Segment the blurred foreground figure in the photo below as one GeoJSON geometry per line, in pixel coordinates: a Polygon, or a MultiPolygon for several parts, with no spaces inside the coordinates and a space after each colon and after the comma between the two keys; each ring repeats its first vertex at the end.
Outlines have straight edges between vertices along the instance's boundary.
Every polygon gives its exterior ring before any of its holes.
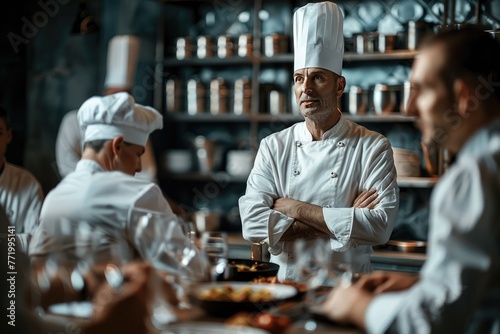
{"type": "Polygon", "coordinates": [[[409,104],[409,112],[416,117],[425,143],[433,142],[457,155],[456,162],[441,179],[431,198],[430,233],[427,260],[419,276],[380,272],[369,275],[349,287],[335,288],[323,308],[336,321],[353,323],[372,333],[500,333],[500,204],[500,46],[488,33],[472,28],[466,28],[458,31],[447,31],[429,40],[414,64],[411,81],[415,88],[409,104]]]}

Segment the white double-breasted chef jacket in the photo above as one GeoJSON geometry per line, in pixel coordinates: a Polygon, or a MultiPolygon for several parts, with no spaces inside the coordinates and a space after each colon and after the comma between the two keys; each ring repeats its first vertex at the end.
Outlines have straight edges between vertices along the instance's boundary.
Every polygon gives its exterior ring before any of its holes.
{"type": "Polygon", "coordinates": [[[254,165],[247,182],[246,194],[240,198],[239,203],[244,238],[252,242],[259,242],[268,244],[272,262],[278,263],[280,267],[278,279],[290,279],[294,277],[293,268],[294,259],[293,242],[283,242],[279,239],[295,220],[271,209],[273,202],[278,198],[291,198],[317,205],[322,207],[325,221],[331,233],[330,244],[336,261],[344,261],[345,251],[349,249],[353,260],[353,271],[358,272],[371,271],[369,255],[372,251],[371,245],[384,244],[391,235],[399,203],[399,191],[396,172],[393,161],[393,154],[389,141],[381,135],[345,119],[342,115],[337,124],[325,133],[321,141],[314,141],[304,122],[298,123],[280,132],[270,135],[261,141],[254,165]],[[380,202],[374,209],[360,208],[353,208],[353,203],[361,191],[376,188],[380,202]]]}
{"type": "MultiPolygon", "coordinates": [[[[143,209],[162,213],[174,216],[159,187],[152,182],[131,176],[118,171],[105,171],[96,161],[84,159],[79,161],[74,172],[67,175],[47,196],[40,214],[40,225],[30,243],[29,252],[31,256],[47,256],[53,249],[56,242],[58,247],[74,251],[74,239],[64,240],[65,245],[61,245],[61,240],[54,240],[51,234],[57,224],[85,222],[93,226],[98,226],[111,236],[121,238],[128,241],[130,253],[138,254],[143,260],[148,258],[148,247],[152,240],[138,239],[135,235],[134,209],[143,209]]],[[[179,227],[171,237],[184,238],[181,228],[179,227]]],[[[173,265],[170,269],[168,263],[161,268],[176,270],[173,265]]]]}

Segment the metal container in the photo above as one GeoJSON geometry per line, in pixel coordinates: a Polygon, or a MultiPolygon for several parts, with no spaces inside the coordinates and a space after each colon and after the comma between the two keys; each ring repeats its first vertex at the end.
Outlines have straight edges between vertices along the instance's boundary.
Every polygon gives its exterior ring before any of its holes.
{"type": "Polygon", "coordinates": [[[253,46],[252,35],[250,34],[244,34],[239,36],[238,41],[238,56],[243,57],[250,57],[252,54],[253,50],[253,46]]]}
{"type": "Polygon", "coordinates": [[[217,55],[219,58],[223,58],[230,57],[234,56],[234,47],[233,42],[231,36],[227,35],[222,35],[217,38],[217,55]]]}
{"type": "Polygon", "coordinates": [[[263,51],[264,56],[269,57],[280,54],[283,54],[287,52],[288,44],[288,40],[286,35],[276,33],[265,37],[264,36],[263,51]]]}
{"type": "Polygon", "coordinates": [[[180,60],[193,57],[192,56],[192,48],[191,39],[188,37],[181,37],[176,40],[176,58],[180,60]]]}
{"type": "Polygon", "coordinates": [[[281,92],[277,90],[271,90],[269,93],[269,111],[271,115],[278,115],[284,112],[284,94],[281,92]]]}
{"type": "Polygon", "coordinates": [[[379,34],[377,33],[366,33],[362,34],[359,34],[355,35],[354,40],[354,47],[357,53],[359,54],[372,53],[378,51],[378,40],[379,34]]]}
{"type": "Polygon", "coordinates": [[[400,108],[401,113],[406,114],[407,114],[408,110],[408,104],[410,100],[411,96],[412,87],[413,87],[410,81],[409,82],[408,80],[403,83],[403,96],[400,108]]]}
{"type": "Polygon", "coordinates": [[[213,50],[212,41],[210,36],[199,36],[197,39],[197,57],[201,59],[209,58],[213,56],[213,50]]]}
{"type": "Polygon", "coordinates": [[[219,114],[223,114],[227,113],[228,109],[228,88],[223,78],[215,78],[210,83],[210,113],[215,115],[219,114]]]}
{"type": "Polygon", "coordinates": [[[348,101],[349,99],[348,108],[349,113],[354,115],[357,114],[365,114],[366,112],[368,99],[367,94],[361,87],[357,86],[351,86],[349,90],[349,94],[348,101]]]}
{"type": "Polygon", "coordinates": [[[250,114],[251,110],[251,83],[249,79],[245,77],[235,80],[234,87],[234,103],[233,112],[238,115],[246,114],[250,114]]]}
{"type": "Polygon", "coordinates": [[[378,37],[378,50],[380,53],[384,53],[393,51],[393,50],[397,49],[397,35],[393,35],[379,34],[378,37]]]}
{"type": "Polygon", "coordinates": [[[204,102],[205,94],[205,90],[203,84],[197,79],[189,79],[187,85],[187,110],[188,114],[193,115],[204,112],[205,107],[204,102]]]}
{"type": "Polygon", "coordinates": [[[172,113],[180,111],[181,107],[182,89],[180,80],[174,79],[167,79],[165,86],[166,100],[166,112],[172,113]]]}
{"type": "Polygon", "coordinates": [[[219,170],[221,165],[223,153],[223,146],[219,143],[215,141],[210,140],[203,136],[198,136],[194,138],[193,145],[196,152],[196,156],[198,164],[199,171],[202,173],[208,173],[213,172],[219,170]]]}
{"type": "Polygon", "coordinates": [[[419,46],[420,42],[427,36],[433,34],[434,24],[422,21],[408,21],[408,27],[407,46],[408,50],[416,50],[419,46]]]}
{"type": "Polygon", "coordinates": [[[373,104],[374,112],[379,115],[386,113],[390,113],[394,111],[394,106],[395,108],[397,100],[396,91],[392,87],[382,84],[376,84],[373,91],[373,104]]]}

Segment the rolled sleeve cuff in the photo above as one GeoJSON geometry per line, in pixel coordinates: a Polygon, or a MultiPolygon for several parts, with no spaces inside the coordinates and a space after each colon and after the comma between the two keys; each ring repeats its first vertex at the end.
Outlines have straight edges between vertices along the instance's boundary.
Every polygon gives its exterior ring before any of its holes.
{"type": "Polygon", "coordinates": [[[270,214],[269,218],[268,229],[268,240],[269,250],[271,254],[276,255],[280,254],[282,250],[280,239],[281,237],[294,221],[294,219],[287,216],[276,211],[270,214]]]}
{"type": "Polygon", "coordinates": [[[323,208],[323,214],[326,224],[330,231],[335,237],[335,239],[332,239],[331,244],[332,249],[339,251],[344,250],[348,248],[348,244],[351,236],[354,216],[354,208],[323,208]]]}

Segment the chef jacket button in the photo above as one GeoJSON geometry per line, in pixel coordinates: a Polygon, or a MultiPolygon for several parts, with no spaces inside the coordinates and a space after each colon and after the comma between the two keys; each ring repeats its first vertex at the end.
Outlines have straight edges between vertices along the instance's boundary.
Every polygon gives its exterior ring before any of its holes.
{"type": "Polygon", "coordinates": [[[296,145],[297,147],[301,147],[302,145],[302,143],[301,142],[297,142],[296,145]]]}
{"type": "Polygon", "coordinates": [[[335,178],[339,175],[335,172],[331,172],[330,176],[331,174],[331,178],[335,178]]]}
{"type": "Polygon", "coordinates": [[[296,176],[300,174],[300,171],[298,170],[293,170],[293,174],[296,176]]]}
{"type": "Polygon", "coordinates": [[[338,142],[337,145],[339,147],[343,147],[346,145],[342,142],[338,142]]]}

